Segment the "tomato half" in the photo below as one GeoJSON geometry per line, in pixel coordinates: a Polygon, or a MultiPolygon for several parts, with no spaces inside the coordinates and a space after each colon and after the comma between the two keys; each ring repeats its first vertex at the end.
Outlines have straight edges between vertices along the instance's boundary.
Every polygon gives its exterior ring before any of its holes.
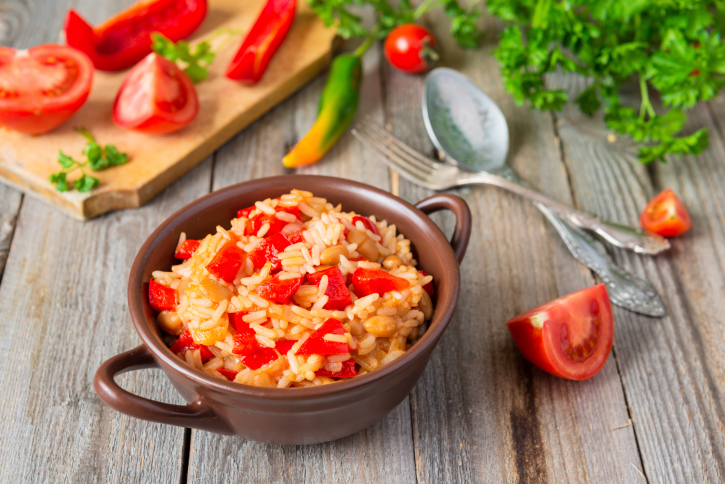
{"type": "Polygon", "coordinates": [[[113,106],[113,120],[120,127],[134,130],[149,134],[166,134],[180,129],[191,123],[198,114],[199,104],[195,88],[190,78],[172,62],[153,52],[132,69],[122,84],[113,106]]]}
{"type": "Polygon", "coordinates": [[[666,189],[651,200],[647,205],[641,215],[640,222],[645,229],[656,233],[665,237],[672,237],[680,235],[689,230],[692,224],[690,217],[685,207],[675,193],[670,189],[666,189]]]}
{"type": "Polygon", "coordinates": [[[612,311],[605,285],[600,284],[570,294],[554,300],[514,317],[506,323],[515,342],[525,358],[541,369],[559,377],[575,380],[582,380],[592,377],[603,367],[611,351],[614,331],[612,311]]]}
{"type": "Polygon", "coordinates": [[[89,58],[84,54],[67,46],[49,44],[18,51],[12,48],[0,47],[0,125],[10,129],[30,134],[38,134],[47,132],[57,127],[75,113],[85,102],[90,92],[93,76],[93,66],[89,58]]]}
{"type": "Polygon", "coordinates": [[[436,64],[440,57],[436,49],[436,40],[428,30],[418,24],[404,24],[392,30],[385,40],[384,49],[386,57],[393,66],[404,72],[414,74],[425,72],[436,64]]]}

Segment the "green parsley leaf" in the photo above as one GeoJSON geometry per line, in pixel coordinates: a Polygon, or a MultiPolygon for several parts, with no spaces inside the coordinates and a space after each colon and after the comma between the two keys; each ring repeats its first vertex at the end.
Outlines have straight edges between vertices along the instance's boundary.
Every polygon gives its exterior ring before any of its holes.
{"type": "Polygon", "coordinates": [[[74,159],[67,155],[61,150],[59,150],[58,161],[62,167],[62,168],[67,169],[68,169],[72,167],[77,163],[74,159]]]}
{"type": "Polygon", "coordinates": [[[74,181],[73,183],[77,190],[81,192],[88,193],[100,183],[99,179],[90,176],[85,174],[83,174],[80,178],[74,181]]]}
{"type": "Polygon", "coordinates": [[[203,41],[196,45],[192,52],[192,50],[189,43],[182,40],[175,43],[158,32],[151,33],[152,43],[152,50],[158,54],[176,63],[179,62],[183,65],[183,72],[187,74],[193,83],[198,83],[206,79],[208,75],[208,67],[214,60],[216,53],[212,52],[211,45],[208,41],[203,41]]]}
{"type": "Polygon", "coordinates": [[[117,166],[125,164],[128,160],[128,155],[125,153],[120,153],[117,148],[113,145],[106,145],[104,152],[104,156],[111,166],[117,166]]]}
{"type": "Polygon", "coordinates": [[[50,182],[56,185],[56,189],[61,192],[66,192],[69,188],[67,183],[66,174],[65,172],[58,172],[53,174],[49,178],[50,182]]]}

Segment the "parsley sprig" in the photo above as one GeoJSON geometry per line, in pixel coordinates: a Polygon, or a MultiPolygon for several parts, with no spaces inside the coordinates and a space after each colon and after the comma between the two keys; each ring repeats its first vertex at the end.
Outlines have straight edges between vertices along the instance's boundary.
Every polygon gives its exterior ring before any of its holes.
{"type": "Polygon", "coordinates": [[[681,133],[687,119],[685,111],[700,102],[712,99],[725,85],[725,44],[720,40],[725,31],[725,2],[717,0],[569,0],[562,2],[551,0],[488,0],[486,6],[492,13],[511,24],[503,33],[495,54],[500,63],[505,86],[519,104],[529,102],[532,107],[544,110],[560,110],[569,98],[564,90],[546,89],[544,74],[556,71],[573,72],[589,78],[592,85],[578,95],[576,101],[583,112],[590,115],[603,108],[607,127],[646,145],[640,148],[638,155],[640,162],[665,161],[668,154],[700,154],[708,145],[707,127],[688,135],[681,133]],[[623,86],[639,83],[640,106],[630,106],[619,97],[623,86]],[[654,110],[653,95],[662,101],[664,109],[654,110]]]}
{"type": "Polygon", "coordinates": [[[85,170],[86,167],[93,171],[100,171],[110,167],[125,164],[128,160],[127,154],[119,152],[115,145],[107,145],[103,147],[97,143],[94,137],[86,127],[77,127],[73,129],[86,138],[87,142],[82,154],[87,158],[85,162],[76,161],[61,150],[59,152],[58,161],[63,170],[52,174],[49,178],[50,182],[55,184],[57,191],[64,192],[71,190],[67,176],[78,169],[82,175],[71,183],[78,191],[88,193],[101,183],[99,179],[88,175],[85,170]]]}
{"type": "Polygon", "coordinates": [[[241,31],[232,29],[220,29],[212,34],[209,38],[196,44],[193,48],[188,42],[181,40],[175,43],[157,31],[151,34],[153,51],[175,63],[180,64],[183,70],[195,84],[205,80],[208,76],[208,68],[214,60],[217,53],[225,47],[227,42],[233,39],[233,37],[241,33],[241,31]],[[213,50],[212,44],[218,37],[226,37],[222,43],[213,50]]]}

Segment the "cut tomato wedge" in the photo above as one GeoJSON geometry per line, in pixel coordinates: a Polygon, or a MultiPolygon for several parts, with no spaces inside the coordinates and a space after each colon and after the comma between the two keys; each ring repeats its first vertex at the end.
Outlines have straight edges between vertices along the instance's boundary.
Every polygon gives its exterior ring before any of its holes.
{"type": "Polygon", "coordinates": [[[605,285],[601,284],[567,295],[530,310],[513,318],[506,323],[515,343],[525,358],[541,369],[559,377],[575,380],[582,380],[592,377],[603,367],[611,351],[613,340],[614,327],[611,306],[605,285]]]}
{"type": "Polygon", "coordinates": [[[675,193],[670,189],[666,189],[651,200],[647,205],[641,215],[640,222],[645,229],[656,233],[665,237],[672,237],[680,235],[684,233],[690,229],[692,224],[690,217],[685,207],[675,193]]]}
{"type": "Polygon", "coordinates": [[[43,45],[20,51],[5,47],[0,47],[0,125],[9,129],[29,134],[41,134],[56,128],[76,112],[85,102],[90,92],[93,76],[93,66],[89,58],[81,52],[66,46],[52,45],[43,45]]]}

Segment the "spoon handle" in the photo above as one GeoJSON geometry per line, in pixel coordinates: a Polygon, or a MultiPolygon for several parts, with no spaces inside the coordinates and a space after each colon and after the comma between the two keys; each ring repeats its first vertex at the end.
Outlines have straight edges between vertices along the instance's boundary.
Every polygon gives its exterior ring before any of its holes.
{"type": "Polygon", "coordinates": [[[615,246],[646,255],[655,255],[670,248],[670,244],[665,238],[651,232],[605,221],[595,216],[564,205],[524,185],[510,168],[506,167],[497,174],[485,173],[472,173],[461,176],[458,180],[458,185],[479,184],[493,185],[505,189],[543,205],[555,214],[564,219],[571,225],[597,233],[607,242],[615,246]]]}

